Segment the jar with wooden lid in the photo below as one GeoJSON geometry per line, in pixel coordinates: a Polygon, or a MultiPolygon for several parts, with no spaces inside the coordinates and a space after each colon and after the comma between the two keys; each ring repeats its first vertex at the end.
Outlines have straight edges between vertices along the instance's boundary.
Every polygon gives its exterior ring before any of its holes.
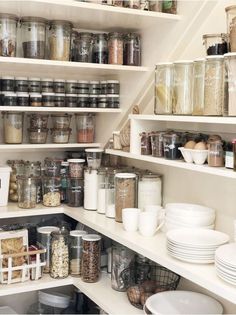
{"type": "Polygon", "coordinates": [[[208,149],[209,147],[208,154],[208,165],[212,167],[223,167],[224,165],[224,155],[223,144],[221,140],[216,140],[214,141],[210,141],[208,144],[208,149]]]}

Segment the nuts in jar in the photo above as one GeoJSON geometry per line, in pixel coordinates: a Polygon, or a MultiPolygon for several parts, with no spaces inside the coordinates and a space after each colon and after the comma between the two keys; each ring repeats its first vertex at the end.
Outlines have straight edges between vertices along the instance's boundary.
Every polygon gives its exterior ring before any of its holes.
{"type": "Polygon", "coordinates": [[[71,178],[83,178],[83,169],[85,161],[84,159],[68,159],[69,165],[69,174],[71,178]]]}

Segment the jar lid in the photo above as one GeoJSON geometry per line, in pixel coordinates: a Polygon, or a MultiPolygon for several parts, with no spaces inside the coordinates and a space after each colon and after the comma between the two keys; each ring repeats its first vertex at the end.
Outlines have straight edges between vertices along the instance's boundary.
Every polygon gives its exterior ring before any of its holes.
{"type": "Polygon", "coordinates": [[[45,226],[43,227],[39,227],[37,228],[37,232],[43,234],[51,234],[51,232],[55,231],[59,231],[59,228],[55,226],[45,226]]]}
{"type": "Polygon", "coordinates": [[[205,58],[198,58],[193,60],[195,61],[193,62],[204,62],[205,60],[205,58]]]}
{"type": "Polygon", "coordinates": [[[204,39],[208,38],[221,37],[226,37],[227,39],[227,34],[225,33],[217,33],[219,34],[216,33],[214,34],[205,34],[201,37],[204,39]]]}
{"type": "Polygon", "coordinates": [[[44,291],[39,291],[38,294],[38,298],[39,302],[45,305],[46,305],[57,308],[66,309],[69,305],[71,297],[57,292],[50,293],[42,292],[44,291]]]}
{"type": "Polygon", "coordinates": [[[108,80],[106,81],[109,85],[109,83],[112,84],[119,84],[120,83],[119,80],[108,80]]]}
{"type": "Polygon", "coordinates": [[[89,95],[87,94],[77,94],[78,97],[89,97],[89,95]]]}
{"type": "Polygon", "coordinates": [[[116,179],[117,178],[119,178],[124,179],[122,178],[127,179],[136,178],[136,174],[132,173],[119,173],[115,174],[116,179]]]}
{"type": "Polygon", "coordinates": [[[228,53],[224,54],[224,57],[235,57],[236,56],[236,52],[230,52],[232,53],[228,53]]]}
{"type": "Polygon", "coordinates": [[[105,96],[110,97],[119,98],[121,96],[118,94],[108,94],[105,96]]]}
{"type": "Polygon", "coordinates": [[[16,92],[17,96],[23,97],[27,97],[28,98],[29,97],[29,93],[27,92],[17,92],[17,94],[16,92]]]}
{"type": "Polygon", "coordinates": [[[40,81],[42,79],[39,78],[31,77],[30,76],[29,81],[40,81]]]}
{"type": "Polygon", "coordinates": [[[85,152],[93,153],[97,153],[104,152],[104,150],[103,149],[95,148],[88,148],[90,149],[85,149],[85,152]]]}
{"type": "Polygon", "coordinates": [[[225,8],[226,13],[227,12],[232,10],[236,12],[236,5],[232,5],[225,8]]]}
{"type": "Polygon", "coordinates": [[[78,83],[78,81],[76,80],[66,80],[66,83],[78,83]]]}
{"type": "Polygon", "coordinates": [[[78,83],[85,84],[89,84],[89,81],[83,80],[79,80],[78,83]]]}
{"type": "Polygon", "coordinates": [[[50,23],[51,27],[53,25],[61,25],[68,26],[72,28],[73,26],[73,25],[70,21],[64,20],[51,20],[50,23]]]}
{"type": "Polygon", "coordinates": [[[12,76],[2,76],[2,80],[13,80],[16,79],[12,76]]]}
{"type": "Polygon", "coordinates": [[[107,84],[108,81],[100,81],[100,84],[107,84]]]}
{"type": "Polygon", "coordinates": [[[70,231],[70,236],[79,237],[83,236],[87,234],[87,231],[81,230],[74,230],[70,231]]]}
{"type": "Polygon", "coordinates": [[[222,59],[225,57],[222,55],[212,55],[210,56],[206,56],[206,60],[222,59]]]}
{"type": "Polygon", "coordinates": [[[83,163],[86,161],[83,159],[68,159],[67,162],[72,163],[83,163]]]}
{"type": "Polygon", "coordinates": [[[21,20],[23,22],[32,22],[47,23],[48,21],[48,20],[44,18],[38,17],[28,16],[24,16],[26,17],[22,17],[21,20]]]}
{"type": "Polygon", "coordinates": [[[14,92],[4,92],[4,96],[16,96],[16,93],[14,92]]]}
{"type": "Polygon", "coordinates": [[[43,82],[53,82],[53,79],[49,78],[44,78],[40,80],[43,82]]]}
{"type": "Polygon", "coordinates": [[[43,91],[42,96],[55,96],[55,93],[51,92],[44,92],[43,91]]]}
{"type": "Polygon", "coordinates": [[[160,62],[162,63],[157,63],[156,66],[166,66],[173,65],[173,63],[171,62],[160,62]]]}
{"type": "Polygon", "coordinates": [[[59,96],[60,97],[65,97],[67,95],[64,93],[54,93],[55,97],[59,96]]]}
{"type": "Polygon", "coordinates": [[[18,21],[19,20],[17,16],[18,15],[4,13],[0,13],[0,18],[2,19],[6,18],[4,19],[12,19],[16,21],[18,21]]]}
{"type": "Polygon", "coordinates": [[[65,80],[63,79],[55,79],[54,82],[57,83],[65,83],[65,80]]]}
{"type": "Polygon", "coordinates": [[[18,81],[22,80],[23,81],[27,81],[29,79],[26,77],[15,77],[15,80],[20,80],[18,81]]]}
{"type": "Polygon", "coordinates": [[[191,60],[178,60],[180,61],[175,61],[174,64],[190,64],[194,62],[191,60]]]}
{"type": "Polygon", "coordinates": [[[29,93],[30,97],[37,97],[42,98],[42,94],[38,93],[29,93]]]}
{"type": "Polygon", "coordinates": [[[99,96],[98,94],[98,98],[106,98],[108,96],[104,94],[100,94],[99,96]]]}
{"type": "Polygon", "coordinates": [[[67,92],[66,97],[77,97],[77,94],[72,94],[68,93],[67,92]]]}
{"type": "Polygon", "coordinates": [[[82,239],[85,241],[97,241],[101,240],[101,236],[96,234],[89,234],[82,236],[82,239]]]}
{"type": "Polygon", "coordinates": [[[99,81],[91,81],[88,83],[93,84],[99,84],[99,81]]]}

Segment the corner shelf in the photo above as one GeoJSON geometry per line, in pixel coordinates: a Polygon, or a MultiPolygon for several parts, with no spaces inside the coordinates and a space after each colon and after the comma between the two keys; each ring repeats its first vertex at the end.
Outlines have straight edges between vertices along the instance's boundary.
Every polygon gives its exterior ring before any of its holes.
{"type": "Polygon", "coordinates": [[[18,106],[0,106],[0,112],[6,112],[4,111],[15,112],[36,112],[57,113],[85,113],[90,113],[88,112],[95,113],[121,113],[123,109],[117,108],[90,108],[79,108],[73,107],[75,108],[67,107],[46,107],[18,106]]]}

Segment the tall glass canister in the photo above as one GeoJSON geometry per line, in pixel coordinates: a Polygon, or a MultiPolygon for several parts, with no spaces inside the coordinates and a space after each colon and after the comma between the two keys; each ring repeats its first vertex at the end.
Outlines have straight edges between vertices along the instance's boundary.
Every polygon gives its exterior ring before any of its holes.
{"type": "Polygon", "coordinates": [[[108,63],[108,49],[107,34],[102,33],[100,34],[94,34],[93,54],[93,63],[106,64],[108,63]]]}
{"type": "Polygon", "coordinates": [[[98,182],[97,201],[97,212],[101,214],[105,214],[106,212],[106,203],[107,185],[108,185],[107,180],[108,179],[107,175],[108,169],[104,168],[99,168],[98,171],[98,182]]]}
{"type": "Polygon", "coordinates": [[[107,184],[106,203],[106,216],[110,218],[115,218],[115,174],[119,173],[119,170],[114,169],[110,169],[108,172],[107,177],[107,184]]]}
{"type": "Polygon", "coordinates": [[[4,112],[3,115],[4,125],[3,123],[4,135],[4,142],[7,144],[19,144],[23,142],[23,127],[24,117],[24,113],[14,112],[4,112]]]}
{"type": "Polygon", "coordinates": [[[151,205],[161,205],[162,203],[162,179],[160,175],[156,174],[144,174],[139,178],[138,189],[138,208],[142,210],[144,210],[146,206],[151,205]]]}
{"type": "Polygon", "coordinates": [[[70,231],[70,274],[73,276],[77,276],[78,278],[81,274],[82,261],[83,249],[83,244],[82,237],[87,234],[87,232],[83,230],[74,230],[70,231]]]}
{"type": "Polygon", "coordinates": [[[235,107],[236,101],[236,53],[230,53],[224,55],[225,64],[226,72],[226,81],[228,82],[225,82],[226,86],[225,97],[227,105],[228,103],[228,108],[224,107],[224,115],[228,114],[230,116],[236,116],[236,105],[235,107]]]}
{"type": "Polygon", "coordinates": [[[161,63],[156,65],[155,72],[155,108],[154,110],[155,114],[172,114],[173,91],[173,64],[171,63],[161,63]]]}
{"type": "Polygon", "coordinates": [[[225,9],[227,17],[227,32],[229,35],[229,51],[232,52],[236,52],[236,5],[231,5],[233,6],[226,7],[225,9]]]}
{"type": "Polygon", "coordinates": [[[198,59],[194,61],[193,68],[193,115],[203,115],[204,111],[204,86],[205,66],[205,59],[198,59]]]}
{"type": "Polygon", "coordinates": [[[34,177],[19,176],[17,177],[18,193],[18,204],[19,208],[27,209],[36,208],[37,196],[36,182],[38,178],[34,177]]]}
{"type": "Polygon", "coordinates": [[[204,103],[204,115],[209,116],[223,116],[224,100],[224,57],[222,56],[206,56],[205,77],[204,103]]]}
{"type": "Polygon", "coordinates": [[[191,115],[192,113],[193,108],[192,103],[192,94],[193,72],[193,62],[191,61],[179,61],[174,63],[174,95],[173,110],[173,114],[180,115],[191,115]]]}
{"type": "Polygon", "coordinates": [[[16,45],[17,27],[17,23],[18,19],[16,15],[0,13],[0,56],[9,57],[15,57],[16,55],[16,45]]]}

